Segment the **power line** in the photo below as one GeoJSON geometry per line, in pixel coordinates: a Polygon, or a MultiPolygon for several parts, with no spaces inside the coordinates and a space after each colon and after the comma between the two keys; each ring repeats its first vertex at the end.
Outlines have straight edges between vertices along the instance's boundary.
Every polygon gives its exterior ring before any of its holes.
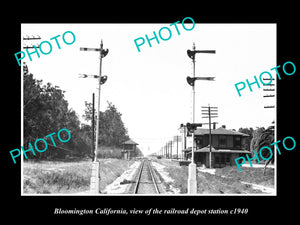
{"type": "MultiPolygon", "coordinates": [[[[273,86],[275,86],[275,84],[271,82],[275,81],[274,80],[274,78],[272,78],[272,81],[271,78],[263,78],[263,80],[267,80],[271,81],[269,84],[265,84],[262,86],[269,86],[270,88],[264,88],[263,91],[268,93],[273,92],[275,92],[275,88],[271,88],[273,86]]],[[[275,96],[275,94],[267,94],[262,97],[266,98],[274,98],[275,96]]],[[[275,108],[275,105],[271,105],[269,106],[265,105],[264,108],[275,108]]]]}

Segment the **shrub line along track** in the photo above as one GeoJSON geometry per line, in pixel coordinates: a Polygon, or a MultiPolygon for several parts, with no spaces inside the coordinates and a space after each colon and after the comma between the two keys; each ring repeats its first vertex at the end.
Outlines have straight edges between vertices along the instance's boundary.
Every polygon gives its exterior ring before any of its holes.
{"type": "Polygon", "coordinates": [[[158,187],[157,182],[155,178],[153,169],[150,161],[148,160],[143,160],[141,163],[140,167],[139,167],[137,179],[136,183],[134,187],[134,194],[159,194],[160,192],[158,187]]]}

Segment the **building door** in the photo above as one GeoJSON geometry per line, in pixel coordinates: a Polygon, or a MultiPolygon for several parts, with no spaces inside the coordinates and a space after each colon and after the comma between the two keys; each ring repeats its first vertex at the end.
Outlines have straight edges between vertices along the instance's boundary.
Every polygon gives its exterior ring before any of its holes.
{"type": "Polygon", "coordinates": [[[227,161],[226,155],[228,154],[220,153],[216,153],[215,156],[215,167],[222,168],[220,167],[225,167],[226,165],[226,159],[227,161]]]}

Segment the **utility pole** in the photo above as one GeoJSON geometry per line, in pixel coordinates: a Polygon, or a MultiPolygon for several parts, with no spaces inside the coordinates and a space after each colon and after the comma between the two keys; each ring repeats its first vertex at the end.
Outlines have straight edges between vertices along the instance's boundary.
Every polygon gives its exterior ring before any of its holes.
{"type": "Polygon", "coordinates": [[[98,103],[97,112],[96,133],[96,140],[94,154],[94,159],[92,165],[92,173],[90,187],[90,192],[93,193],[100,193],[100,163],[97,159],[97,154],[99,138],[99,130],[100,110],[100,102],[101,84],[103,84],[106,82],[107,76],[102,76],[102,58],[104,58],[108,53],[108,49],[103,49],[103,42],[101,39],[100,48],[80,48],[81,51],[99,51],[100,53],[100,63],[99,76],[95,75],[89,75],[83,74],[84,78],[89,77],[99,78],[98,79],[98,103]]]}
{"type": "Polygon", "coordinates": [[[183,150],[186,150],[187,146],[187,142],[186,131],[186,126],[184,126],[183,142],[183,143],[182,157],[184,161],[185,159],[184,151],[183,150]]]}
{"type": "Polygon", "coordinates": [[[172,140],[168,143],[170,143],[170,157],[172,160],[172,140]]]}
{"type": "Polygon", "coordinates": [[[166,145],[164,146],[165,158],[167,158],[167,149],[166,145]]]}
{"type": "Polygon", "coordinates": [[[169,159],[169,144],[170,143],[166,142],[167,156],[166,158],[169,159]]]}
{"type": "MultiPolygon", "coordinates": [[[[211,107],[209,104],[208,107],[202,107],[200,108],[205,108],[207,109],[201,110],[203,115],[205,116],[201,118],[209,118],[209,167],[212,168],[212,143],[211,126],[211,118],[215,118],[218,117],[217,107],[211,107]]],[[[214,123],[215,125],[215,122],[214,123]]]]}
{"type": "MultiPolygon", "coordinates": [[[[193,77],[187,77],[187,80],[188,84],[192,86],[192,92],[193,96],[192,103],[192,122],[194,125],[195,121],[195,81],[198,80],[206,80],[213,81],[215,77],[195,77],[195,57],[196,53],[204,53],[215,54],[216,50],[196,50],[195,43],[193,43],[193,50],[187,50],[187,55],[192,59],[193,65],[193,77]]],[[[196,194],[197,192],[196,168],[196,165],[194,159],[195,142],[194,137],[194,131],[192,134],[192,156],[191,163],[189,164],[188,185],[188,194],[196,194]]]]}
{"type": "Polygon", "coordinates": [[[182,134],[182,151],[181,156],[183,157],[181,157],[184,161],[185,159],[184,149],[185,151],[186,149],[186,132],[187,128],[186,130],[186,125],[182,124],[180,126],[180,131],[182,134]]]}
{"type": "Polygon", "coordinates": [[[178,161],[178,137],[180,136],[176,135],[176,144],[177,142],[176,151],[176,158],[178,161]]]}
{"type": "Polygon", "coordinates": [[[94,104],[94,94],[93,92],[92,99],[92,151],[91,149],[92,160],[93,160],[95,156],[94,156],[95,140],[95,131],[94,116],[94,107],[95,109],[94,104]]]}

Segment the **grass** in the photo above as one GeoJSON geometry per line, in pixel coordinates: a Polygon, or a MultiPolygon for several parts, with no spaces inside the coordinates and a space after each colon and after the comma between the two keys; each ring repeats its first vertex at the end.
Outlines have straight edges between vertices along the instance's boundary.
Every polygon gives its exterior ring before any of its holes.
{"type": "MultiPolygon", "coordinates": [[[[67,162],[49,161],[31,162],[25,161],[23,165],[23,192],[29,194],[41,194],[61,193],[59,194],[89,191],[91,172],[91,161],[67,162]]],[[[111,183],[127,169],[134,161],[130,161],[117,159],[100,159],[100,173],[101,179],[100,190],[104,190],[107,185],[111,183]]]]}
{"type": "Polygon", "coordinates": [[[269,187],[274,188],[274,169],[270,168],[267,168],[266,173],[266,175],[263,175],[263,168],[259,168],[243,167],[240,173],[236,167],[226,167],[224,168],[216,169],[216,175],[218,176],[222,175],[226,177],[241,181],[252,183],[269,187]]]}
{"type": "MultiPolygon", "coordinates": [[[[256,189],[252,188],[252,185],[246,184],[241,183],[241,181],[252,183],[274,188],[274,169],[267,169],[267,172],[265,176],[263,174],[263,168],[243,168],[242,172],[239,172],[236,167],[217,168],[215,175],[197,171],[197,193],[200,194],[251,194],[262,193],[261,191],[256,189]]],[[[174,179],[174,183],[172,183],[173,186],[180,189],[180,193],[187,194],[188,166],[179,166],[177,162],[166,160],[160,159],[155,161],[167,167],[163,168],[168,172],[170,177],[174,179]]],[[[171,184],[168,184],[164,186],[167,186],[171,184]]]]}
{"type": "Polygon", "coordinates": [[[232,178],[226,178],[215,175],[210,174],[208,173],[198,172],[197,175],[197,182],[198,184],[197,189],[197,193],[206,194],[248,194],[263,193],[259,190],[253,189],[250,185],[241,183],[238,179],[232,178]]]}
{"type": "MultiPolygon", "coordinates": [[[[164,168],[164,169],[174,181],[172,184],[168,182],[164,181],[163,181],[165,186],[167,190],[165,191],[168,191],[168,189],[170,186],[171,185],[175,187],[175,188],[179,188],[181,194],[187,193],[187,185],[188,171],[188,167],[184,166],[183,167],[179,166],[177,162],[173,161],[166,160],[160,159],[162,160],[153,160],[167,167],[164,168]]],[[[163,180],[163,179],[160,175],[160,179],[163,180]]]]}
{"type": "Polygon", "coordinates": [[[186,166],[180,168],[174,167],[167,168],[168,173],[169,171],[170,178],[171,176],[174,180],[174,184],[173,184],[175,188],[179,188],[181,194],[187,193],[187,187],[188,171],[188,167],[186,166]]]}

